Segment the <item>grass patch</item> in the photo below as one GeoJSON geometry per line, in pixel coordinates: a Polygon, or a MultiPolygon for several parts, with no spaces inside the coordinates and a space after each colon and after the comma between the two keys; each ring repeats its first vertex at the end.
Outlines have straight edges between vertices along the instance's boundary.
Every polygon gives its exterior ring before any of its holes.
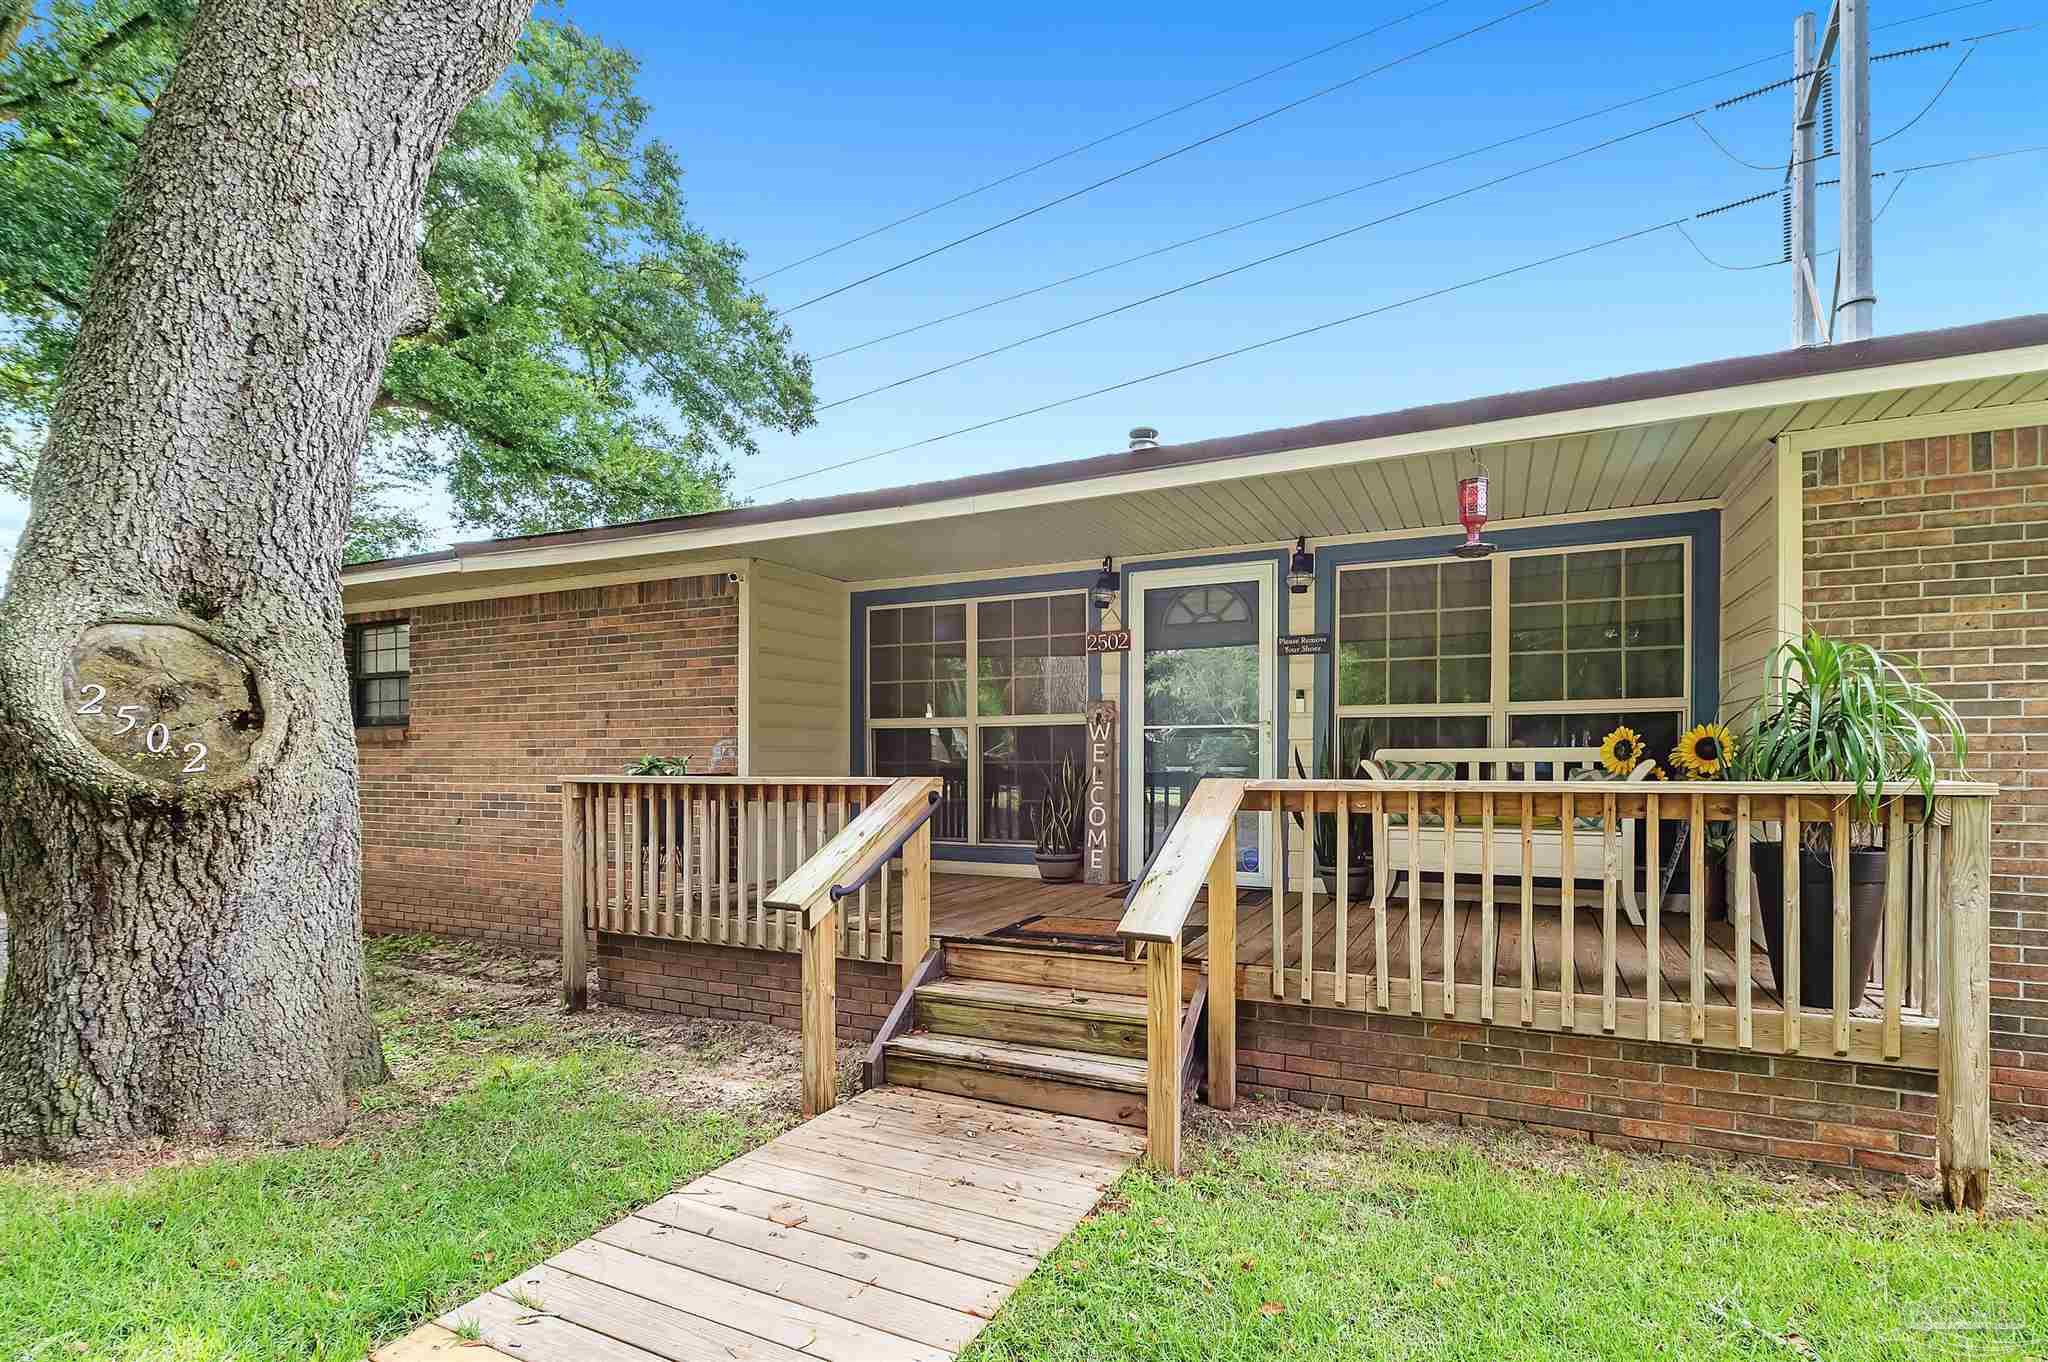
{"type": "Polygon", "coordinates": [[[395,1079],[364,1095],[362,1116],[347,1138],[327,1146],[211,1154],[164,1150],[155,1167],[0,1167],[0,1359],[118,1359],[122,1362],[258,1362],[274,1359],[360,1359],[371,1345],[401,1334],[773,1133],[778,1122],[750,1112],[682,1111],[649,1099],[649,1074],[659,1061],[672,1081],[690,1057],[655,1053],[620,1024],[553,1017],[541,996],[402,968],[430,948],[411,942],[373,947],[373,984],[395,1079]]]}
{"type": "MultiPolygon", "coordinates": [[[[1269,1117],[1212,1128],[1190,1148],[1190,1174],[1177,1182],[1129,1173],[1109,1203],[1048,1258],[965,1355],[969,1362],[1135,1359],[1830,1359],[2024,1358],[2048,1355],[2048,1222],[2020,1215],[1982,1223],[1809,1181],[1768,1182],[1752,1174],[1558,1149],[1531,1139],[1484,1141],[1362,1122],[1269,1117]]],[[[2000,1168],[1998,1178],[2039,1185],[2039,1165],[2000,1168]]]]}

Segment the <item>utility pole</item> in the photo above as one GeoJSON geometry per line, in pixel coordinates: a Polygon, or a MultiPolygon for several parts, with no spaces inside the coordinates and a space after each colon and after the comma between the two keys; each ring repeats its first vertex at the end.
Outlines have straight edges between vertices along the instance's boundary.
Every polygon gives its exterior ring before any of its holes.
{"type": "Polygon", "coordinates": [[[1821,77],[1814,45],[1814,15],[1807,11],[1794,20],[1794,115],[1788,184],[1789,206],[1789,252],[1793,265],[1793,347],[1810,347],[1822,338],[1819,325],[1821,306],[1813,265],[1816,243],[1815,219],[1817,94],[1821,77]]]}
{"type": "Polygon", "coordinates": [[[1872,249],[1869,70],[1870,52],[1866,0],[1835,0],[1840,29],[1841,207],[1840,279],[1848,295],[1839,302],[1832,332],[1837,341],[1863,340],[1872,336],[1875,295],[1872,249]]]}

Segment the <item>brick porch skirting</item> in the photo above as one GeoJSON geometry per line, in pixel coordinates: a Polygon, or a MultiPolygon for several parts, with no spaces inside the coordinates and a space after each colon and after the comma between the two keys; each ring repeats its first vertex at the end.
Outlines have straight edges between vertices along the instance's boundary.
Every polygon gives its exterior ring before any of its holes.
{"type": "MultiPolygon", "coordinates": [[[[1481,1127],[1515,1126],[1612,1148],[1720,1159],[1746,1157],[1871,1183],[1894,1184],[1935,1174],[1934,1072],[1830,1060],[1732,1052],[1286,1005],[1240,1003],[1240,1090],[1309,1107],[1481,1127]]],[[[801,1014],[800,959],[790,954],[600,934],[597,940],[598,996],[609,1005],[688,1016],[765,1022],[796,1030],[801,1014]]],[[[840,1040],[869,1041],[900,992],[897,965],[841,959],[836,975],[840,1040]]]]}
{"type": "MultiPolygon", "coordinates": [[[[796,1031],[801,1021],[801,961],[798,954],[677,942],[598,933],[593,957],[600,975],[596,996],[607,1005],[696,1017],[765,1022],[796,1031]]],[[[902,990],[899,965],[841,958],[836,969],[837,1030],[839,1042],[870,1042],[902,990]]]]}
{"type": "Polygon", "coordinates": [[[1240,1089],[1312,1107],[1473,1126],[1516,1126],[1608,1147],[1718,1159],[1739,1155],[1862,1181],[1890,1184],[1935,1173],[1935,1073],[1840,1061],[1743,1053],[1325,1009],[1245,1003],[1240,1005],[1240,1089]]]}

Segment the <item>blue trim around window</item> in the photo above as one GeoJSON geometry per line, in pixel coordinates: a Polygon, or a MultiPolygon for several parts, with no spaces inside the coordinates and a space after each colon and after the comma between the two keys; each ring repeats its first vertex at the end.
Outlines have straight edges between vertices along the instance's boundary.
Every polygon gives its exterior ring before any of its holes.
{"type": "MultiPolygon", "coordinates": [[[[1146,560],[1122,566],[1123,594],[1119,600],[1120,609],[1130,596],[1133,579],[1144,574],[1199,567],[1218,567],[1218,581],[1227,578],[1230,566],[1276,563],[1276,634],[1287,632],[1287,603],[1286,573],[1291,560],[1291,550],[1146,560]]],[[[1133,663],[1128,653],[1119,673],[1119,797],[1118,818],[1119,876],[1126,879],[1136,872],[1132,849],[1125,845],[1128,821],[1125,761],[1128,755],[1123,746],[1129,738],[1129,692],[1133,663]]],[[[1276,663],[1274,694],[1274,759],[1283,777],[1287,739],[1287,687],[1284,667],[1276,663]]]]}
{"type": "MultiPolygon", "coordinates": [[[[1693,723],[1718,717],[1720,661],[1720,511],[1704,511],[1494,530],[1486,536],[1503,552],[1551,548],[1608,547],[1639,541],[1684,538],[1690,542],[1692,621],[1691,651],[1693,723]]],[[[1315,553],[1317,631],[1332,636],[1332,652],[1315,659],[1314,751],[1326,751],[1334,705],[1336,574],[1340,567],[1371,563],[1392,563],[1448,556],[1462,537],[1451,535],[1320,546],[1315,553]]]]}
{"type": "MultiPolygon", "coordinates": [[[[855,775],[867,775],[866,658],[866,611],[871,607],[929,602],[974,601],[985,598],[1078,590],[1086,592],[1095,585],[1098,569],[1084,571],[989,579],[852,593],[850,600],[851,675],[849,771],[855,775]]],[[[966,845],[933,842],[934,860],[988,864],[1032,864],[1033,847],[1017,845],[966,845]]],[[[1088,679],[1090,700],[1101,698],[1101,657],[1094,653],[1088,657],[1088,679]]],[[[1088,629],[1100,628],[1100,612],[1091,599],[1086,605],[1088,629]]]]}

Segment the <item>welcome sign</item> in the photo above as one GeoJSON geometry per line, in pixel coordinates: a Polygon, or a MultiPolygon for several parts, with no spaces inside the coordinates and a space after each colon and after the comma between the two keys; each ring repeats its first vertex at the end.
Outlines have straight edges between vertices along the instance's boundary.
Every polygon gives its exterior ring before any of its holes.
{"type": "Polygon", "coordinates": [[[1118,768],[1118,707],[1115,701],[1100,700],[1089,703],[1085,712],[1088,749],[1086,797],[1084,801],[1083,876],[1085,884],[1106,884],[1115,882],[1117,855],[1116,785],[1118,768]]]}

